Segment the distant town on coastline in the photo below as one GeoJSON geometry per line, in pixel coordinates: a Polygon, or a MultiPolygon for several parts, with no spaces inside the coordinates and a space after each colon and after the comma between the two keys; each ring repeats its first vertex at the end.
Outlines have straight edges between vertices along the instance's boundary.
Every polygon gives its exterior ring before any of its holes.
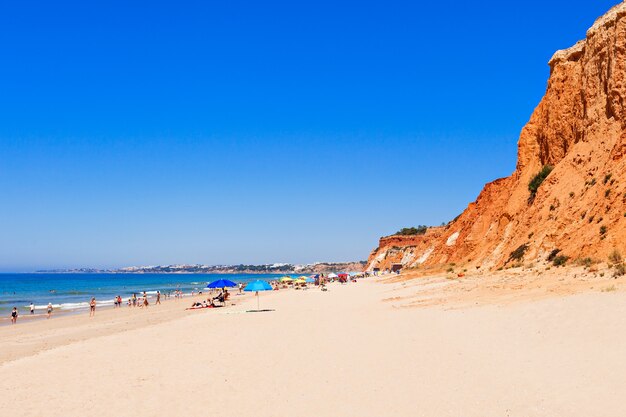
{"type": "Polygon", "coordinates": [[[115,269],[81,268],[67,269],[37,270],[36,273],[180,273],[217,274],[221,273],[226,274],[298,274],[321,273],[344,271],[362,271],[366,265],[366,261],[356,261],[354,262],[339,262],[335,263],[321,262],[309,264],[298,264],[280,263],[257,265],[212,265],[190,264],[147,266],[134,266],[115,269]]]}

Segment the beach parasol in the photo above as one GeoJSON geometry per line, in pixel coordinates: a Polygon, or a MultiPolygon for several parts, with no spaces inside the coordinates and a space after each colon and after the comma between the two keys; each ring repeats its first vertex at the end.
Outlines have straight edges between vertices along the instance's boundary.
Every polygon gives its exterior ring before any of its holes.
{"type": "Polygon", "coordinates": [[[269,291],[273,290],[272,286],[268,283],[266,281],[260,280],[256,280],[247,284],[245,288],[244,287],[244,291],[249,292],[255,291],[256,292],[257,302],[257,310],[259,310],[259,297],[258,292],[261,291],[269,291]]]}
{"type": "Polygon", "coordinates": [[[310,278],[305,278],[305,282],[308,283],[313,283],[315,282],[315,278],[309,277],[310,278]]]}
{"type": "Polygon", "coordinates": [[[217,288],[232,287],[236,287],[237,283],[234,282],[226,279],[221,279],[214,281],[207,285],[208,288],[217,288]]]}
{"type": "Polygon", "coordinates": [[[285,276],[279,279],[280,282],[290,282],[294,280],[292,278],[288,276],[285,276]]]}
{"type": "Polygon", "coordinates": [[[295,280],[294,283],[295,284],[304,284],[306,283],[306,279],[298,278],[300,279],[295,280]]]}
{"type": "Polygon", "coordinates": [[[206,288],[210,289],[219,288],[231,287],[235,287],[238,285],[234,282],[226,279],[219,279],[208,284],[206,288]]]}
{"type": "Polygon", "coordinates": [[[334,273],[330,273],[328,276],[328,278],[338,278],[338,275],[334,273]]]}

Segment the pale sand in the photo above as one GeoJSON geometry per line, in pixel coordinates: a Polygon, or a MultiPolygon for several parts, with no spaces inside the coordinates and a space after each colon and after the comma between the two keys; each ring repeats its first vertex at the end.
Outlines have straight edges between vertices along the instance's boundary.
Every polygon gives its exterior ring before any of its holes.
{"type": "Polygon", "coordinates": [[[588,416],[625,416],[626,408],[626,294],[620,291],[600,294],[599,289],[583,294],[507,303],[471,305],[467,300],[407,308],[421,292],[429,294],[465,292],[464,283],[433,279],[384,284],[369,279],[350,285],[332,285],[327,293],[316,289],[262,294],[261,307],[276,310],[263,313],[244,313],[257,305],[251,297],[233,297],[237,305],[223,309],[181,312],[190,301],[173,302],[146,311],[107,311],[90,321],[87,317],[71,317],[0,328],[0,416],[177,416],[196,415],[251,416],[588,416]]]}

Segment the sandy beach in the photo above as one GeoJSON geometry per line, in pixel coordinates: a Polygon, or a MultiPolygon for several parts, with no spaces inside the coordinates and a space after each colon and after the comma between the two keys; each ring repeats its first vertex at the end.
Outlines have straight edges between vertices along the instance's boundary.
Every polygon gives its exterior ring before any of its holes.
{"type": "Polygon", "coordinates": [[[273,310],[261,313],[246,313],[257,306],[252,296],[233,296],[233,305],[219,309],[183,311],[189,300],[168,302],[145,311],[127,309],[103,311],[90,321],[86,314],[31,322],[0,328],[0,408],[6,416],[66,415],[97,415],[144,416],[214,413],[231,416],[567,416],[624,416],[626,362],[621,359],[626,348],[626,296],[617,285],[616,291],[591,290],[574,295],[505,302],[497,298],[477,304],[453,301],[417,306],[411,301],[422,292],[428,298],[462,284],[441,277],[397,282],[371,278],[347,285],[331,284],[328,292],[288,290],[261,294],[261,307],[273,310]]]}

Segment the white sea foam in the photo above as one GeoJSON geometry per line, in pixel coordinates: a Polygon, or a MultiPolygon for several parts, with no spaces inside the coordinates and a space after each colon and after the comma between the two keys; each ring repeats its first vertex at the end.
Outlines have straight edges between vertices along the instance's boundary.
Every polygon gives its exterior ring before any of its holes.
{"type": "MultiPolygon", "coordinates": [[[[46,310],[48,306],[47,307],[47,303],[46,305],[35,305],[35,309],[38,310],[46,310]]],[[[53,304],[52,306],[54,309],[61,308],[61,304],[53,304]]],[[[25,308],[29,308],[29,306],[24,306],[25,308]]]]}
{"type": "MultiPolygon", "coordinates": [[[[68,303],[52,304],[53,309],[58,310],[80,310],[89,308],[89,301],[84,301],[82,302],[74,302],[68,303]]],[[[111,306],[115,303],[115,299],[108,299],[106,300],[96,300],[96,305],[104,307],[111,306]]],[[[48,304],[41,305],[35,305],[35,310],[39,313],[47,311],[48,304]]],[[[155,300],[158,291],[146,291],[146,295],[149,300],[155,300]]],[[[125,305],[129,299],[132,299],[133,292],[122,297],[122,301],[125,305]]],[[[28,311],[31,305],[25,305],[19,310],[24,311],[24,310],[28,311]]],[[[187,297],[191,296],[191,293],[184,292],[180,295],[183,297],[187,297]]],[[[143,297],[143,291],[135,293],[139,299],[143,297]]]]}
{"type": "Polygon", "coordinates": [[[62,310],[66,310],[81,309],[89,307],[89,303],[87,302],[80,302],[78,303],[64,303],[56,307],[62,310]]]}

